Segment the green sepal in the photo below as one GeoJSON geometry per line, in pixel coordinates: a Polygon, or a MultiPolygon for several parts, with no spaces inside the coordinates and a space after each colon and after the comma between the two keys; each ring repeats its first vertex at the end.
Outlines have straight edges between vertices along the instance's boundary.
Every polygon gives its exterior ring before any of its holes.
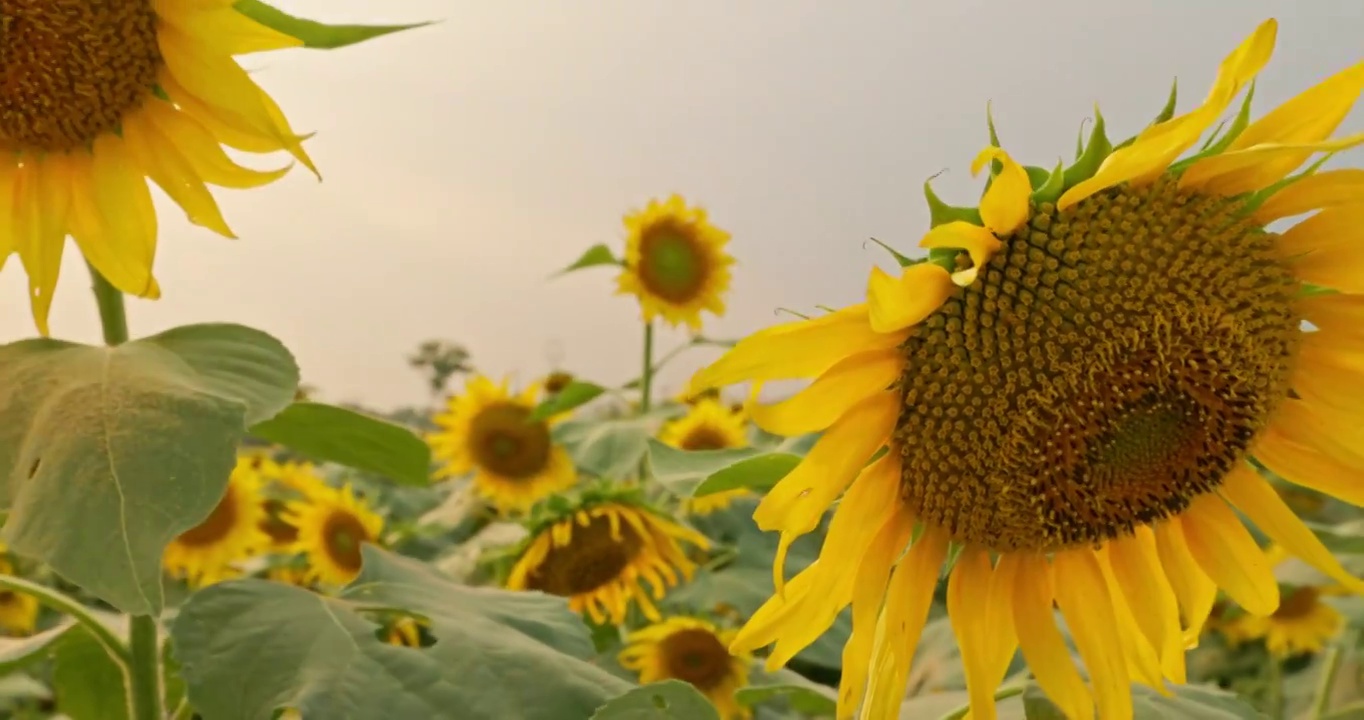
{"type": "Polygon", "coordinates": [[[964,221],[980,225],[982,221],[977,207],[960,207],[948,205],[939,198],[931,187],[931,181],[936,175],[924,182],[924,193],[930,212],[930,228],[956,221],[964,221]]]}
{"type": "Polygon", "coordinates": [[[913,259],[906,256],[897,251],[885,243],[876,238],[872,237],[870,240],[888,252],[896,261],[900,267],[907,267],[924,262],[926,258],[913,259]]]}
{"type": "Polygon", "coordinates": [[[946,269],[949,273],[957,271],[956,259],[964,250],[957,248],[931,248],[929,252],[928,262],[937,265],[946,269]]]}
{"type": "Polygon", "coordinates": [[[557,277],[568,273],[587,268],[605,265],[623,266],[624,262],[615,256],[611,249],[606,244],[597,244],[586,250],[579,258],[569,265],[550,277],[557,277]]]}
{"type": "Polygon", "coordinates": [[[1296,297],[1299,298],[1304,298],[1323,295],[1332,295],[1341,293],[1334,288],[1306,283],[1301,283],[1301,288],[1296,297]]]}
{"type": "Polygon", "coordinates": [[[1085,147],[1082,155],[1069,167],[1064,170],[1063,177],[1063,189],[1072,187],[1094,175],[1102,163],[1111,153],[1114,148],[1106,134],[1105,120],[1096,104],[1094,126],[1090,133],[1089,140],[1085,147]]]}
{"type": "Polygon", "coordinates": [[[1247,195],[1245,200],[1238,213],[1242,217],[1251,215],[1262,206],[1264,202],[1278,192],[1301,179],[1315,174],[1335,153],[1331,152],[1320,158],[1302,172],[1285,178],[1269,186],[1247,195]]]}
{"type": "Polygon", "coordinates": [[[1057,165],[1040,184],[1035,184],[1035,188],[1031,196],[1033,204],[1052,203],[1057,201],[1065,189],[1065,171],[1063,162],[1059,158],[1057,165]]]}
{"type": "Polygon", "coordinates": [[[1089,122],[1089,118],[1085,118],[1081,123],[1077,136],[1076,145],[1075,160],[1079,160],[1083,156],[1085,148],[1084,135],[1085,137],[1085,123],[1089,122]]]}
{"type": "MultiPolygon", "coordinates": [[[[987,123],[990,146],[998,148],[1002,147],[998,137],[995,124],[992,115],[991,103],[987,101],[987,123]]],[[[1002,172],[1003,168],[1002,162],[998,160],[991,160],[991,168],[990,179],[1002,172]]],[[[989,180],[987,179],[986,189],[988,189],[989,185],[989,180]]]]}
{"type": "Polygon", "coordinates": [[[428,22],[399,25],[331,25],[292,16],[259,0],[237,0],[233,6],[237,11],[254,21],[269,28],[302,41],[304,47],[316,49],[334,49],[359,43],[376,37],[432,24],[428,22]]]}
{"type": "MultiPolygon", "coordinates": [[[[1177,101],[1177,77],[1172,83],[1171,90],[1165,105],[1155,118],[1147,127],[1152,127],[1168,120],[1173,117],[1177,101]]],[[[1133,136],[1114,146],[1114,150],[1123,148],[1129,146],[1136,140],[1137,136],[1133,136]]]]}
{"type": "Polygon", "coordinates": [[[1030,187],[1035,191],[1048,182],[1053,172],[1041,166],[1035,166],[1027,165],[1023,167],[1026,173],[1030,183],[1030,187]]]}
{"type": "Polygon", "coordinates": [[[1222,154],[1245,129],[1250,122],[1251,106],[1255,90],[1254,82],[1252,82],[1242,103],[1241,107],[1226,133],[1219,137],[1215,134],[1198,153],[1180,160],[1172,164],[1169,169],[1169,173],[1177,175],[1196,162],[1204,158],[1222,154]]]}

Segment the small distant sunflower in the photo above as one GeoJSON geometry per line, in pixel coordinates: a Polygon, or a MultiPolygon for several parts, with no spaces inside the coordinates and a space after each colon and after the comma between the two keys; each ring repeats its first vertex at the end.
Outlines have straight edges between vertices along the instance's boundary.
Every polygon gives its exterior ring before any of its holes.
{"type": "MultiPolygon", "coordinates": [[[[1276,657],[1285,658],[1298,654],[1320,652],[1328,642],[1338,635],[1344,626],[1344,618],[1338,610],[1322,601],[1322,597],[1348,594],[1348,590],[1338,584],[1316,585],[1302,585],[1288,588],[1277,609],[1270,615],[1243,613],[1218,621],[1216,629],[1234,644],[1263,639],[1268,651],[1276,657]]],[[[1279,546],[1275,545],[1266,549],[1266,557],[1275,565],[1291,557],[1279,546]]]]}
{"type": "MultiPolygon", "coordinates": [[[[27,635],[32,633],[35,627],[39,604],[36,598],[25,593],[0,589],[0,627],[12,635],[27,635]]],[[[0,544],[0,575],[15,575],[15,570],[4,545],[0,544]]]]}
{"type": "Polygon", "coordinates": [[[547,395],[555,395],[561,392],[571,384],[575,379],[572,374],[564,371],[553,371],[546,376],[543,382],[543,386],[544,390],[547,395]]]}
{"type": "Polygon", "coordinates": [[[361,546],[365,543],[377,543],[383,528],[383,520],[355,496],[351,487],[347,485],[340,489],[318,489],[304,500],[288,502],[283,518],[299,531],[295,551],[304,554],[308,564],[307,579],[324,585],[339,586],[351,582],[358,574],[362,566],[361,546]]]}
{"type": "Polygon", "coordinates": [[[477,376],[468,381],[463,394],[450,398],[448,412],[436,415],[433,420],[440,429],[429,436],[435,457],[445,464],[437,476],[450,477],[473,471],[473,482],[479,493],[502,512],[525,512],[541,499],[572,487],[577,481],[576,471],[567,452],[552,441],[550,427],[557,419],[533,420],[530,416],[537,405],[538,387],[532,384],[517,395],[510,394],[507,380],[498,383],[485,376],[477,376]]]}
{"type": "Polygon", "coordinates": [[[315,465],[309,462],[290,461],[275,464],[269,470],[267,478],[292,492],[306,496],[318,491],[327,489],[331,487],[318,471],[315,465]]]}
{"type": "Polygon", "coordinates": [[[262,480],[249,457],[239,457],[232,473],[224,495],[209,515],[200,524],[176,537],[167,547],[163,555],[163,566],[171,575],[186,579],[192,587],[200,587],[215,583],[239,574],[234,564],[258,553],[269,546],[269,536],[259,527],[267,517],[260,496],[262,480]]]}
{"type": "Polygon", "coordinates": [[[725,250],[731,235],[709,222],[707,212],[699,207],[689,207],[681,196],[673,195],[665,201],[651,200],[644,210],[625,215],[624,223],[628,233],[624,268],[618,278],[618,294],[635,294],[639,298],[644,320],[648,322],[660,316],[673,327],[684,322],[695,332],[701,329],[701,310],[707,310],[719,317],[726,311],[722,295],[729,289],[733,259],[725,250]]]}
{"type": "Polygon", "coordinates": [[[1270,616],[1279,606],[1279,588],[1263,552],[1237,517],[1237,510],[1274,541],[1354,592],[1364,589],[1291,511],[1250,460],[1290,481],[1355,504],[1364,504],[1360,324],[1364,317],[1364,181],[1358,168],[1291,174],[1313,156],[1364,143],[1364,134],[1329,139],[1364,90],[1364,62],[1337,74],[1251,123],[1249,106],[1183,160],[1269,60],[1278,26],[1271,19],[1225,59],[1203,104],[1180,116],[1171,108],[1132,140],[1112,147],[1100,118],[1072,166],[1023,168],[999,147],[987,147],[972,164],[992,174],[978,207],[950,208],[927,189],[933,224],[921,242],[930,257],[906,263],[898,278],[874,268],[864,303],[755,333],[695,377],[692,389],[813,377],[813,384],[786,401],[751,408],[756,425],[779,436],[823,432],[804,460],[766,495],[753,516],[762,529],[781,531],[778,569],[793,538],[812,531],[841,494],[819,560],[793,579],[743,627],[732,651],[776,643],[768,663],[778,667],[815,639],[851,604],[854,632],[845,649],[838,717],[895,715],[949,545],[959,548],[947,586],[947,609],[961,649],[974,718],[995,718],[993,694],[1018,648],[1042,688],[1071,719],[1132,717],[1131,684],[1183,683],[1185,642],[1198,636],[1219,587],[1250,613],[1270,616]],[[1082,679],[1053,620],[1053,604],[1060,609],[1090,676],[1082,679]],[[1278,233],[1265,225],[1316,210],[1316,214],[1278,233]]]}
{"type": "Polygon", "coordinates": [[[253,153],[287,152],[315,171],[301,141],[279,108],[233,56],[302,46],[302,41],[255,22],[226,1],[186,2],[179,0],[6,0],[0,3],[0,23],[6,35],[0,49],[0,108],[0,265],[11,252],[17,252],[29,277],[30,297],[36,325],[45,336],[66,237],[72,235],[85,258],[120,291],[155,299],[161,292],[151,272],[158,238],[156,214],[147,181],[155,182],[195,223],[229,238],[234,237],[206,185],[251,189],[278,180],[290,167],[259,171],[237,165],[224,151],[224,146],[253,153]]]}
{"type": "Polygon", "coordinates": [[[651,587],[654,600],[661,599],[667,589],[678,584],[678,573],[689,580],[696,568],[679,545],[680,540],[704,549],[710,545],[707,539],[695,531],[672,522],[644,508],[621,502],[607,502],[578,509],[539,528],[527,541],[509,575],[506,586],[514,590],[536,590],[568,598],[571,610],[589,615],[597,624],[625,622],[627,608],[633,599],[650,620],[661,619],[640,581],[645,579],[651,587]]]}
{"type": "Polygon", "coordinates": [[[687,617],[672,617],[632,633],[627,637],[627,645],[618,658],[622,666],[638,673],[641,685],[675,678],[693,685],[715,705],[722,720],[746,720],[752,713],[734,699],[735,692],[747,684],[751,658],[747,655],[732,656],[727,648],[734,638],[734,631],[722,631],[708,621],[687,617]]]}
{"type": "Polygon", "coordinates": [[[742,412],[736,412],[730,407],[714,399],[702,399],[693,403],[685,415],[664,425],[659,434],[659,439],[666,444],[676,448],[689,451],[740,448],[748,445],[746,420],[742,412]]]}
{"type": "Polygon", "coordinates": [[[388,644],[414,648],[422,648],[422,625],[417,619],[409,616],[403,616],[397,618],[388,624],[385,633],[385,640],[388,644]]]}

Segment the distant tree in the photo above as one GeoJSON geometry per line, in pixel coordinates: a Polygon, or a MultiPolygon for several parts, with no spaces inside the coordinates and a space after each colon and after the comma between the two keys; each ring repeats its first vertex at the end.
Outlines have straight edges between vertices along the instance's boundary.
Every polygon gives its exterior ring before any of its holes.
{"type": "Polygon", "coordinates": [[[445,391],[446,387],[453,376],[473,372],[473,367],[469,362],[470,354],[464,346],[452,342],[432,339],[422,342],[414,353],[407,358],[410,366],[427,375],[429,387],[433,396],[441,396],[445,391]]]}

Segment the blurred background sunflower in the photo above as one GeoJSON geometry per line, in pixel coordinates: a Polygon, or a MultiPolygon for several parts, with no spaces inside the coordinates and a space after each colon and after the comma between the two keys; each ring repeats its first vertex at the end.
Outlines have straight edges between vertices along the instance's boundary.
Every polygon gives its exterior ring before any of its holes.
{"type": "Polygon", "coordinates": [[[700,618],[676,616],[668,618],[630,633],[618,659],[622,666],[637,673],[641,685],[671,679],[686,681],[703,693],[716,708],[722,720],[742,720],[751,717],[751,712],[735,700],[734,693],[748,683],[750,657],[746,655],[732,655],[727,648],[734,638],[734,631],[718,629],[713,623],[700,618]]]}
{"type": "MultiPolygon", "coordinates": [[[[0,629],[11,635],[25,636],[32,633],[35,629],[39,606],[37,599],[28,594],[0,588],[0,629]]],[[[9,554],[7,546],[0,544],[0,575],[15,575],[16,569],[13,560],[9,554]]]]}
{"type": "Polygon", "coordinates": [[[270,545],[270,537],[261,527],[268,517],[261,499],[263,479],[256,468],[260,465],[248,456],[239,456],[231,475],[224,495],[207,517],[194,527],[178,536],[168,545],[163,555],[163,567],[173,576],[185,579],[192,587],[202,587],[239,574],[241,562],[265,550],[270,545]]]}
{"type": "Polygon", "coordinates": [[[298,531],[294,549],[307,560],[304,575],[307,581],[333,587],[348,584],[358,575],[362,567],[362,546],[367,543],[378,544],[384,526],[383,518],[370,509],[364,501],[358,498],[349,484],[337,489],[326,487],[315,488],[304,499],[288,502],[283,518],[298,531]]]}

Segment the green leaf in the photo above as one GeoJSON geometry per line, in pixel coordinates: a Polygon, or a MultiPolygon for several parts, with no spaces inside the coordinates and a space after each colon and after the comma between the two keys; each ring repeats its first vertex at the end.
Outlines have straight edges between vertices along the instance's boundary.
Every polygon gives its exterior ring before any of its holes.
{"type": "Polygon", "coordinates": [[[53,684],[58,710],[72,720],[123,720],[127,718],[127,699],[122,670],[92,635],[82,628],[76,628],[65,634],[55,648],[55,664],[53,672],[53,684]]]}
{"type": "Polygon", "coordinates": [[[295,707],[305,717],[379,720],[452,716],[549,720],[589,717],[593,710],[631,685],[584,661],[594,650],[586,628],[560,597],[461,586],[439,575],[429,566],[365,545],[361,575],[338,597],[326,597],[295,587],[253,579],[224,582],[193,594],[170,628],[192,704],[206,717],[218,720],[252,720],[269,717],[276,708],[295,707]],[[375,636],[380,627],[369,612],[401,609],[426,620],[435,643],[421,648],[393,647],[375,636]]]}
{"type": "Polygon", "coordinates": [[[311,402],[295,402],[275,417],[252,427],[249,433],[263,440],[285,446],[312,458],[378,474],[407,485],[424,485],[429,483],[431,456],[430,449],[426,442],[404,427],[348,409],[311,402]]]}
{"type": "Polygon", "coordinates": [[[837,694],[829,688],[812,683],[806,682],[799,684],[776,684],[751,686],[739,689],[735,694],[736,700],[742,705],[750,707],[777,697],[784,697],[792,709],[808,715],[831,716],[837,711],[837,694]]]}
{"type": "Polygon", "coordinates": [[[75,626],[74,620],[66,619],[58,625],[33,635],[18,638],[8,637],[0,638],[0,676],[23,668],[32,663],[45,659],[50,648],[75,626]]]}
{"type": "Polygon", "coordinates": [[[604,244],[598,244],[589,248],[574,262],[554,275],[558,276],[586,268],[605,265],[620,265],[624,262],[617,258],[609,247],[604,244]]]}
{"type": "Polygon", "coordinates": [[[545,420],[555,415],[566,412],[586,404],[595,399],[606,391],[604,387],[588,382],[574,380],[561,391],[537,406],[531,416],[532,420],[545,420]]]}
{"type": "Polygon", "coordinates": [[[689,497],[694,495],[697,488],[710,476],[739,462],[759,455],[762,451],[752,448],[687,451],[678,449],[650,437],[647,441],[649,472],[660,484],[679,497],[689,497]]]}
{"type": "Polygon", "coordinates": [[[702,496],[732,489],[747,488],[760,492],[764,492],[772,487],[796,467],[803,460],[800,456],[784,453],[769,453],[739,461],[710,475],[695,489],[694,496],[702,496]]]}
{"type": "Polygon", "coordinates": [[[351,45],[387,34],[433,24],[428,22],[400,25],[329,25],[292,16],[258,0],[237,0],[234,6],[237,11],[261,24],[302,41],[305,47],[317,49],[333,49],[351,45]]]}
{"type": "MultiPolygon", "coordinates": [[[[1210,686],[1188,685],[1171,686],[1172,695],[1167,697],[1145,686],[1133,685],[1134,720],[1166,720],[1173,717],[1182,720],[1260,720],[1263,716],[1243,700],[1232,693],[1210,686]]],[[[1022,696],[1027,720],[1064,720],[1065,716],[1036,685],[1030,684],[1022,696]]]]}
{"type": "Polygon", "coordinates": [[[552,432],[556,441],[563,444],[579,468],[593,475],[608,479],[616,480],[635,474],[649,449],[649,443],[652,433],[649,425],[665,413],[676,414],[676,408],[643,416],[602,421],[589,419],[567,421],[556,426],[552,432]]]}
{"type": "Polygon", "coordinates": [[[205,519],[223,495],[235,459],[237,443],[248,427],[270,418],[290,403],[298,385],[298,369],[287,349],[267,334],[235,324],[189,325],[109,349],[39,338],[0,347],[0,453],[0,506],[10,511],[2,535],[16,553],[43,561],[68,580],[126,613],[158,615],[164,603],[160,561],[167,542],[205,519]]]}
{"type": "Polygon", "coordinates": [[[1065,179],[1064,164],[1058,160],[1058,164],[1036,188],[1031,195],[1032,203],[1039,204],[1056,202],[1064,191],[1065,179]]]}
{"type": "Polygon", "coordinates": [[[1105,121],[1097,105],[1095,111],[1095,122],[1090,134],[1090,139],[1083,151],[1073,164],[1064,170],[1063,179],[1064,188],[1068,189],[1082,181],[1093,177],[1102,163],[1112,152],[1113,146],[1106,134],[1105,121]]]}
{"type": "Polygon", "coordinates": [[[589,720],[719,720],[719,715],[709,700],[688,683],[678,680],[668,680],[635,688],[603,705],[591,716],[589,720]]]}

